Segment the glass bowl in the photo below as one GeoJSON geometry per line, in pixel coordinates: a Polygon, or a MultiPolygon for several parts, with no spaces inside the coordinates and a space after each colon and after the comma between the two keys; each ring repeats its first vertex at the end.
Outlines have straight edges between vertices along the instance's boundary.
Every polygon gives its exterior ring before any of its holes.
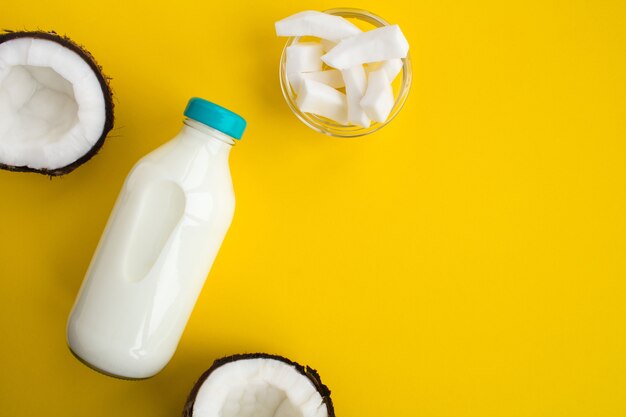
{"type": "MultiPolygon", "coordinates": [[[[306,125],[316,131],[334,137],[357,137],[367,135],[375,132],[387,125],[401,110],[407,98],[410,89],[412,78],[412,73],[410,55],[403,59],[403,67],[401,72],[393,83],[396,87],[399,77],[401,77],[399,87],[394,88],[395,103],[387,120],[383,123],[374,122],[367,128],[354,125],[342,125],[332,120],[314,114],[301,112],[296,105],[296,94],[288,81],[286,71],[286,48],[300,41],[300,37],[289,37],[282,53],[279,72],[281,89],[284,97],[291,111],[306,125]]],[[[323,11],[326,13],[350,19],[356,19],[375,27],[381,27],[390,24],[380,17],[368,11],[354,8],[336,8],[323,11]]]]}

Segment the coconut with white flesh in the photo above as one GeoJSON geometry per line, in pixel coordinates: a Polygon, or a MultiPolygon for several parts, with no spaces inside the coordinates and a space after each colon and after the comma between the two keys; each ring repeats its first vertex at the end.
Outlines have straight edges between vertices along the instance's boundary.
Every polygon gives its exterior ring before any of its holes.
{"type": "Polygon", "coordinates": [[[341,72],[332,68],[331,70],[317,71],[312,72],[292,73],[290,78],[290,82],[293,88],[297,91],[300,87],[300,82],[304,79],[308,79],[323,83],[328,85],[334,88],[341,88],[345,86],[344,80],[341,72]]]}
{"type": "Polygon", "coordinates": [[[342,124],[347,124],[347,102],[346,95],[335,89],[323,83],[308,79],[303,79],[297,94],[296,105],[302,112],[311,113],[328,118],[342,124]]]}
{"type": "Polygon", "coordinates": [[[365,70],[361,64],[341,71],[345,83],[348,108],[348,121],[353,124],[367,128],[371,125],[371,121],[361,106],[360,102],[365,93],[367,85],[367,78],[365,70]]]}
{"type": "Polygon", "coordinates": [[[102,145],[106,136],[113,126],[113,104],[111,91],[106,78],[90,53],[67,38],[49,32],[7,32],[0,35],[0,168],[15,171],[35,172],[47,175],[62,175],[68,173],[94,156],[102,145]]]}
{"type": "Polygon", "coordinates": [[[385,69],[380,69],[370,73],[368,77],[368,83],[366,91],[360,103],[362,108],[371,119],[377,122],[382,123],[386,121],[394,105],[394,97],[393,90],[385,69]]]}
{"type": "Polygon", "coordinates": [[[311,36],[329,40],[335,42],[355,35],[361,32],[358,27],[341,17],[332,15],[317,11],[303,11],[290,16],[275,23],[275,27],[277,36],[311,36]]]}
{"type": "Polygon", "coordinates": [[[377,28],[345,39],[340,42],[331,50],[322,56],[322,60],[329,66],[340,70],[367,63],[407,57],[409,47],[408,43],[398,25],[391,25],[377,28]]]}
{"type": "Polygon", "coordinates": [[[199,379],[190,393],[183,412],[183,417],[334,417],[334,410],[329,390],[321,381],[318,373],[313,369],[302,366],[283,357],[265,354],[246,354],[232,356],[216,360],[211,367],[199,379]]]}

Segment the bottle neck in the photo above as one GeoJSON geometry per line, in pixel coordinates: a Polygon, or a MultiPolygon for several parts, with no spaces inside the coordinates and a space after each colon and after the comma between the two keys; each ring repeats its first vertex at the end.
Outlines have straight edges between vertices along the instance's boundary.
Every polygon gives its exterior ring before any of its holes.
{"type": "Polygon", "coordinates": [[[235,140],[231,137],[221,132],[195,120],[189,118],[185,118],[183,128],[181,133],[187,134],[201,138],[219,142],[225,145],[229,149],[236,144],[235,140]]]}

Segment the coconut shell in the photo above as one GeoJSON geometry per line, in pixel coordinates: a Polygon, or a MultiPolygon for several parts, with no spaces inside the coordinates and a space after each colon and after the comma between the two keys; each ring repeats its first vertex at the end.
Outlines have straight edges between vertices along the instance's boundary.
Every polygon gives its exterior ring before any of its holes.
{"type": "Polygon", "coordinates": [[[253,353],[249,354],[238,354],[222,358],[215,360],[210,368],[202,374],[192,389],[185,404],[182,417],[193,417],[193,409],[198,392],[203,384],[213,371],[226,364],[240,360],[253,359],[271,359],[280,361],[292,366],[301,374],[311,381],[321,396],[327,408],[329,417],[335,417],[334,407],[330,396],[331,392],[327,386],[323,384],[318,372],[314,369],[307,366],[303,366],[284,357],[265,353],[253,353]]]}
{"type": "Polygon", "coordinates": [[[78,54],[90,67],[96,76],[101,87],[105,105],[105,122],[103,128],[102,134],[89,151],[77,160],[63,167],[52,169],[37,169],[26,166],[13,166],[0,163],[0,169],[18,172],[33,172],[50,176],[59,176],[67,174],[86,162],[98,153],[104,143],[106,137],[114,125],[114,107],[112,91],[109,84],[110,78],[106,77],[103,72],[101,67],[89,51],[66,36],[62,36],[53,31],[48,32],[44,31],[5,31],[5,33],[0,33],[0,44],[14,39],[23,38],[30,38],[43,39],[55,42],[68,49],[78,54]]]}

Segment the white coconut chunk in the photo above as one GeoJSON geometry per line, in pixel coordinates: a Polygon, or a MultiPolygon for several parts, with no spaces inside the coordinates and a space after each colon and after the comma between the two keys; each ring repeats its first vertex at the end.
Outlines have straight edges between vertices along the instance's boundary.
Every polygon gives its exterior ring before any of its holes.
{"type": "Polygon", "coordinates": [[[367,78],[365,70],[361,64],[341,71],[345,83],[348,108],[348,121],[353,124],[367,128],[371,125],[371,121],[361,106],[360,102],[364,95],[367,87],[367,78]]]}
{"type": "Polygon", "coordinates": [[[384,26],[370,31],[364,32],[349,38],[343,40],[327,53],[322,56],[322,60],[329,66],[338,69],[344,69],[370,62],[374,62],[406,57],[408,53],[409,47],[408,43],[398,25],[392,25],[390,26],[384,26]]]}
{"type": "Polygon", "coordinates": [[[403,61],[399,58],[389,60],[367,64],[366,68],[366,72],[370,73],[379,69],[383,69],[386,71],[389,81],[392,83],[401,71],[403,67],[403,61]]]}
{"type": "Polygon", "coordinates": [[[345,84],[341,72],[337,70],[332,69],[330,70],[318,71],[302,73],[297,73],[291,74],[290,82],[295,91],[299,90],[301,81],[306,78],[312,80],[320,82],[328,85],[334,88],[341,88],[345,86],[345,84]]]}
{"type": "Polygon", "coordinates": [[[357,34],[361,32],[359,28],[342,17],[332,15],[317,11],[303,11],[290,16],[275,23],[276,33],[279,36],[312,36],[336,42],[340,40],[357,34]]]}
{"type": "Polygon", "coordinates": [[[265,358],[250,358],[226,363],[211,372],[197,391],[191,414],[194,417],[328,417],[328,413],[322,396],[311,380],[300,372],[295,366],[280,360],[265,358]]]}
{"type": "Polygon", "coordinates": [[[321,57],[323,53],[320,43],[315,42],[302,42],[287,47],[286,52],[286,57],[285,70],[289,81],[294,87],[299,84],[300,73],[322,71],[322,64],[321,57]]]}
{"type": "Polygon", "coordinates": [[[326,70],[317,72],[305,73],[303,75],[304,78],[320,82],[328,85],[334,88],[341,88],[345,86],[344,80],[340,71],[335,69],[326,70]]]}
{"type": "Polygon", "coordinates": [[[103,135],[106,119],[106,106],[102,86],[95,72],[79,54],[57,42],[42,38],[20,37],[0,43],[0,163],[9,166],[51,171],[68,166],[88,153],[103,135]]]}
{"type": "Polygon", "coordinates": [[[323,53],[320,43],[314,42],[301,42],[287,47],[286,54],[286,69],[287,73],[294,72],[305,72],[320,71],[322,68],[322,64],[321,57],[323,53]]]}
{"type": "Polygon", "coordinates": [[[313,80],[303,79],[301,83],[296,102],[297,107],[303,112],[311,113],[328,118],[342,124],[347,124],[347,102],[346,95],[327,85],[313,80]]]}
{"type": "Polygon", "coordinates": [[[383,124],[387,119],[394,105],[394,96],[391,84],[384,69],[380,69],[369,74],[368,79],[367,89],[364,96],[361,101],[361,106],[372,120],[383,124]]]}

